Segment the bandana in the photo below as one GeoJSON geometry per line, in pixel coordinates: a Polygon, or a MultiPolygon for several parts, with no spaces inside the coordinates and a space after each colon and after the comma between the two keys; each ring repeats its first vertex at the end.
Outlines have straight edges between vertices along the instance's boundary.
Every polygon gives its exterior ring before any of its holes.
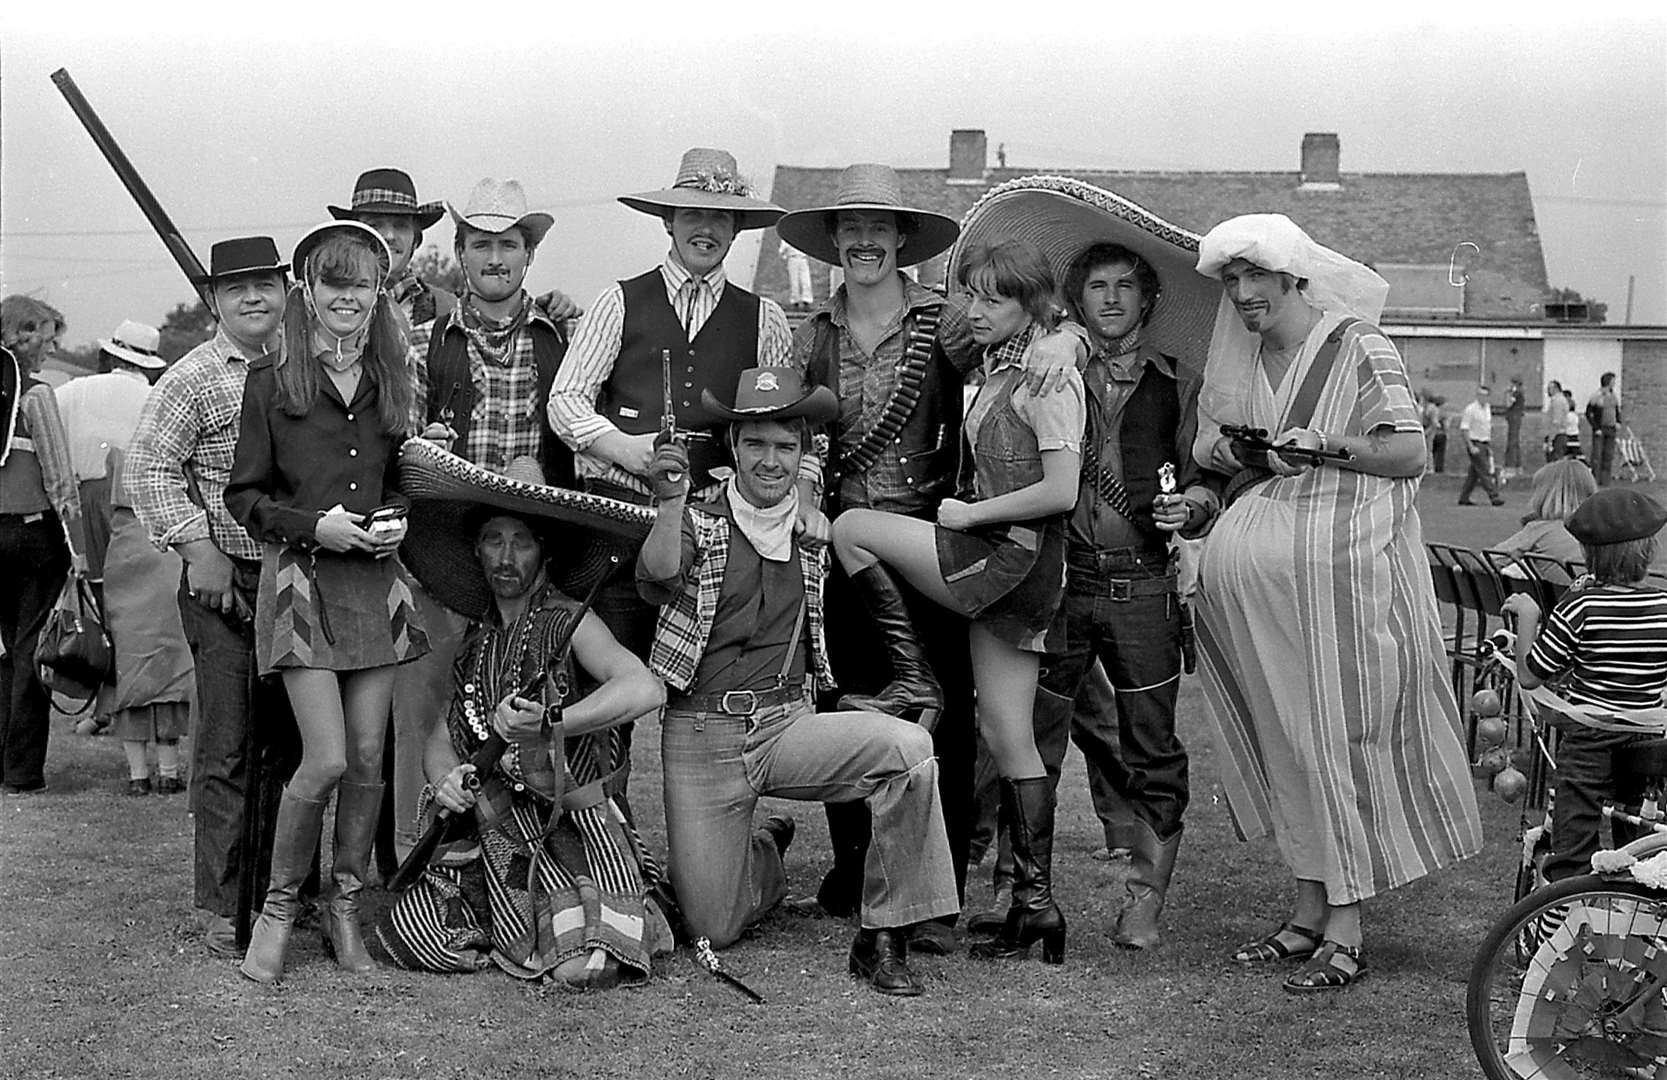
{"type": "Polygon", "coordinates": [[[515,337],[525,322],[532,308],[523,290],[517,311],[504,320],[493,320],[480,313],[475,307],[472,294],[466,295],[460,308],[462,326],[467,336],[482,354],[500,366],[504,364],[514,346],[515,337]]]}
{"type": "Polygon", "coordinates": [[[733,475],[726,483],[726,490],[732,515],[736,525],[763,559],[785,563],[791,556],[794,531],[797,519],[799,501],[796,487],[792,488],[788,497],[771,507],[759,508],[747,501],[740,491],[733,475]]]}

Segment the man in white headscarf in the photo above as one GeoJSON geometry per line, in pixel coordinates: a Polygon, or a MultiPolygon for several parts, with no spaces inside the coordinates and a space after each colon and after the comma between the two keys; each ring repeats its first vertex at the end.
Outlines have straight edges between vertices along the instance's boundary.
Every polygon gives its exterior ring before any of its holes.
{"type": "Polygon", "coordinates": [[[1199,401],[1200,425],[1194,453],[1201,466],[1230,474],[1227,505],[1204,547],[1199,570],[1199,643],[1206,694],[1220,736],[1223,782],[1238,830],[1245,839],[1272,833],[1298,884],[1294,913],[1279,929],[1233,952],[1245,964],[1303,957],[1307,962],[1282,984],[1293,993],[1348,987],[1363,971],[1359,902],[1476,852],[1482,838],[1455,701],[1448,680],[1415,499],[1426,456],[1420,421],[1400,356],[1375,324],[1388,285],[1370,269],[1316,243],[1284,215],[1260,214],[1229,219],[1201,241],[1197,271],[1220,280],[1226,291],[1199,401]],[[1223,423],[1266,429],[1275,445],[1335,454],[1318,464],[1223,435],[1223,423]]]}

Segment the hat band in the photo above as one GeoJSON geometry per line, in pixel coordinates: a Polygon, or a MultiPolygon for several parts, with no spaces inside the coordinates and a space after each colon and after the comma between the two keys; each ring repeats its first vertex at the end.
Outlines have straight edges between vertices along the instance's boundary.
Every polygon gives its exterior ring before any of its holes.
{"type": "Polygon", "coordinates": [[[390,204],[418,210],[418,204],[414,197],[401,191],[389,189],[360,189],[353,192],[352,208],[358,209],[371,204],[390,204]]]}
{"type": "Polygon", "coordinates": [[[111,338],[111,344],[131,352],[150,357],[157,357],[160,355],[158,351],[140,346],[130,344],[119,338],[111,338]]]}
{"type": "Polygon", "coordinates": [[[729,174],[697,173],[692,175],[680,175],[674,183],[673,188],[699,191],[711,194],[724,194],[748,197],[753,196],[753,188],[738,176],[729,174]]]}

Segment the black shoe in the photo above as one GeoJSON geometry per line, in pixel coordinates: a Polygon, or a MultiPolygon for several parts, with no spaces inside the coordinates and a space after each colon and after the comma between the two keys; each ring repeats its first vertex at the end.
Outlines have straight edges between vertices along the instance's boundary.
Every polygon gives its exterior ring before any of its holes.
{"type": "Polygon", "coordinates": [[[159,777],[155,783],[155,792],[162,795],[172,795],[182,793],[185,789],[184,783],[176,777],[159,777]]]}
{"type": "Polygon", "coordinates": [[[1476,504],[1469,500],[1458,500],[1456,505],[1463,506],[1474,506],[1478,504],[1476,504]]]}
{"type": "Polygon", "coordinates": [[[1495,498],[1491,500],[1491,505],[1495,507],[1501,506],[1505,504],[1505,500],[1501,498],[1495,498]]]}
{"type": "Polygon", "coordinates": [[[791,816],[775,814],[766,818],[759,828],[773,840],[780,857],[784,857],[796,834],[796,822],[791,816]]]}
{"type": "Polygon", "coordinates": [[[959,945],[953,928],[950,924],[937,920],[928,920],[914,925],[909,932],[910,951],[925,955],[946,956],[958,951],[959,945]]]}
{"type": "Polygon", "coordinates": [[[153,790],[151,779],[147,778],[129,779],[126,786],[125,795],[130,796],[149,796],[153,790]]]}
{"type": "Polygon", "coordinates": [[[908,966],[908,937],[899,929],[860,930],[852,945],[848,968],[850,974],[863,978],[879,993],[895,996],[919,996],[924,988],[908,966]]]}

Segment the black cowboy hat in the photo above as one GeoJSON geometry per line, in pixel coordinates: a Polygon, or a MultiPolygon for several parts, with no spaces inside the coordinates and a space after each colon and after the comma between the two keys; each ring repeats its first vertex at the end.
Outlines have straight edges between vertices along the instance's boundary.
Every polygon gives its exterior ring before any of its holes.
{"type": "Polygon", "coordinates": [[[328,210],[335,219],[362,220],[361,215],[369,213],[407,215],[412,217],[419,230],[428,229],[444,215],[444,205],[439,202],[419,203],[416,197],[414,184],[409,175],[400,169],[381,168],[363,172],[356,181],[349,208],[329,206],[328,210]]]}
{"type": "Polygon", "coordinates": [[[286,273],[290,265],[282,261],[274,240],[266,235],[227,239],[216,243],[211,248],[210,264],[207,273],[192,277],[195,284],[209,284],[235,276],[253,273],[286,273]]]}

